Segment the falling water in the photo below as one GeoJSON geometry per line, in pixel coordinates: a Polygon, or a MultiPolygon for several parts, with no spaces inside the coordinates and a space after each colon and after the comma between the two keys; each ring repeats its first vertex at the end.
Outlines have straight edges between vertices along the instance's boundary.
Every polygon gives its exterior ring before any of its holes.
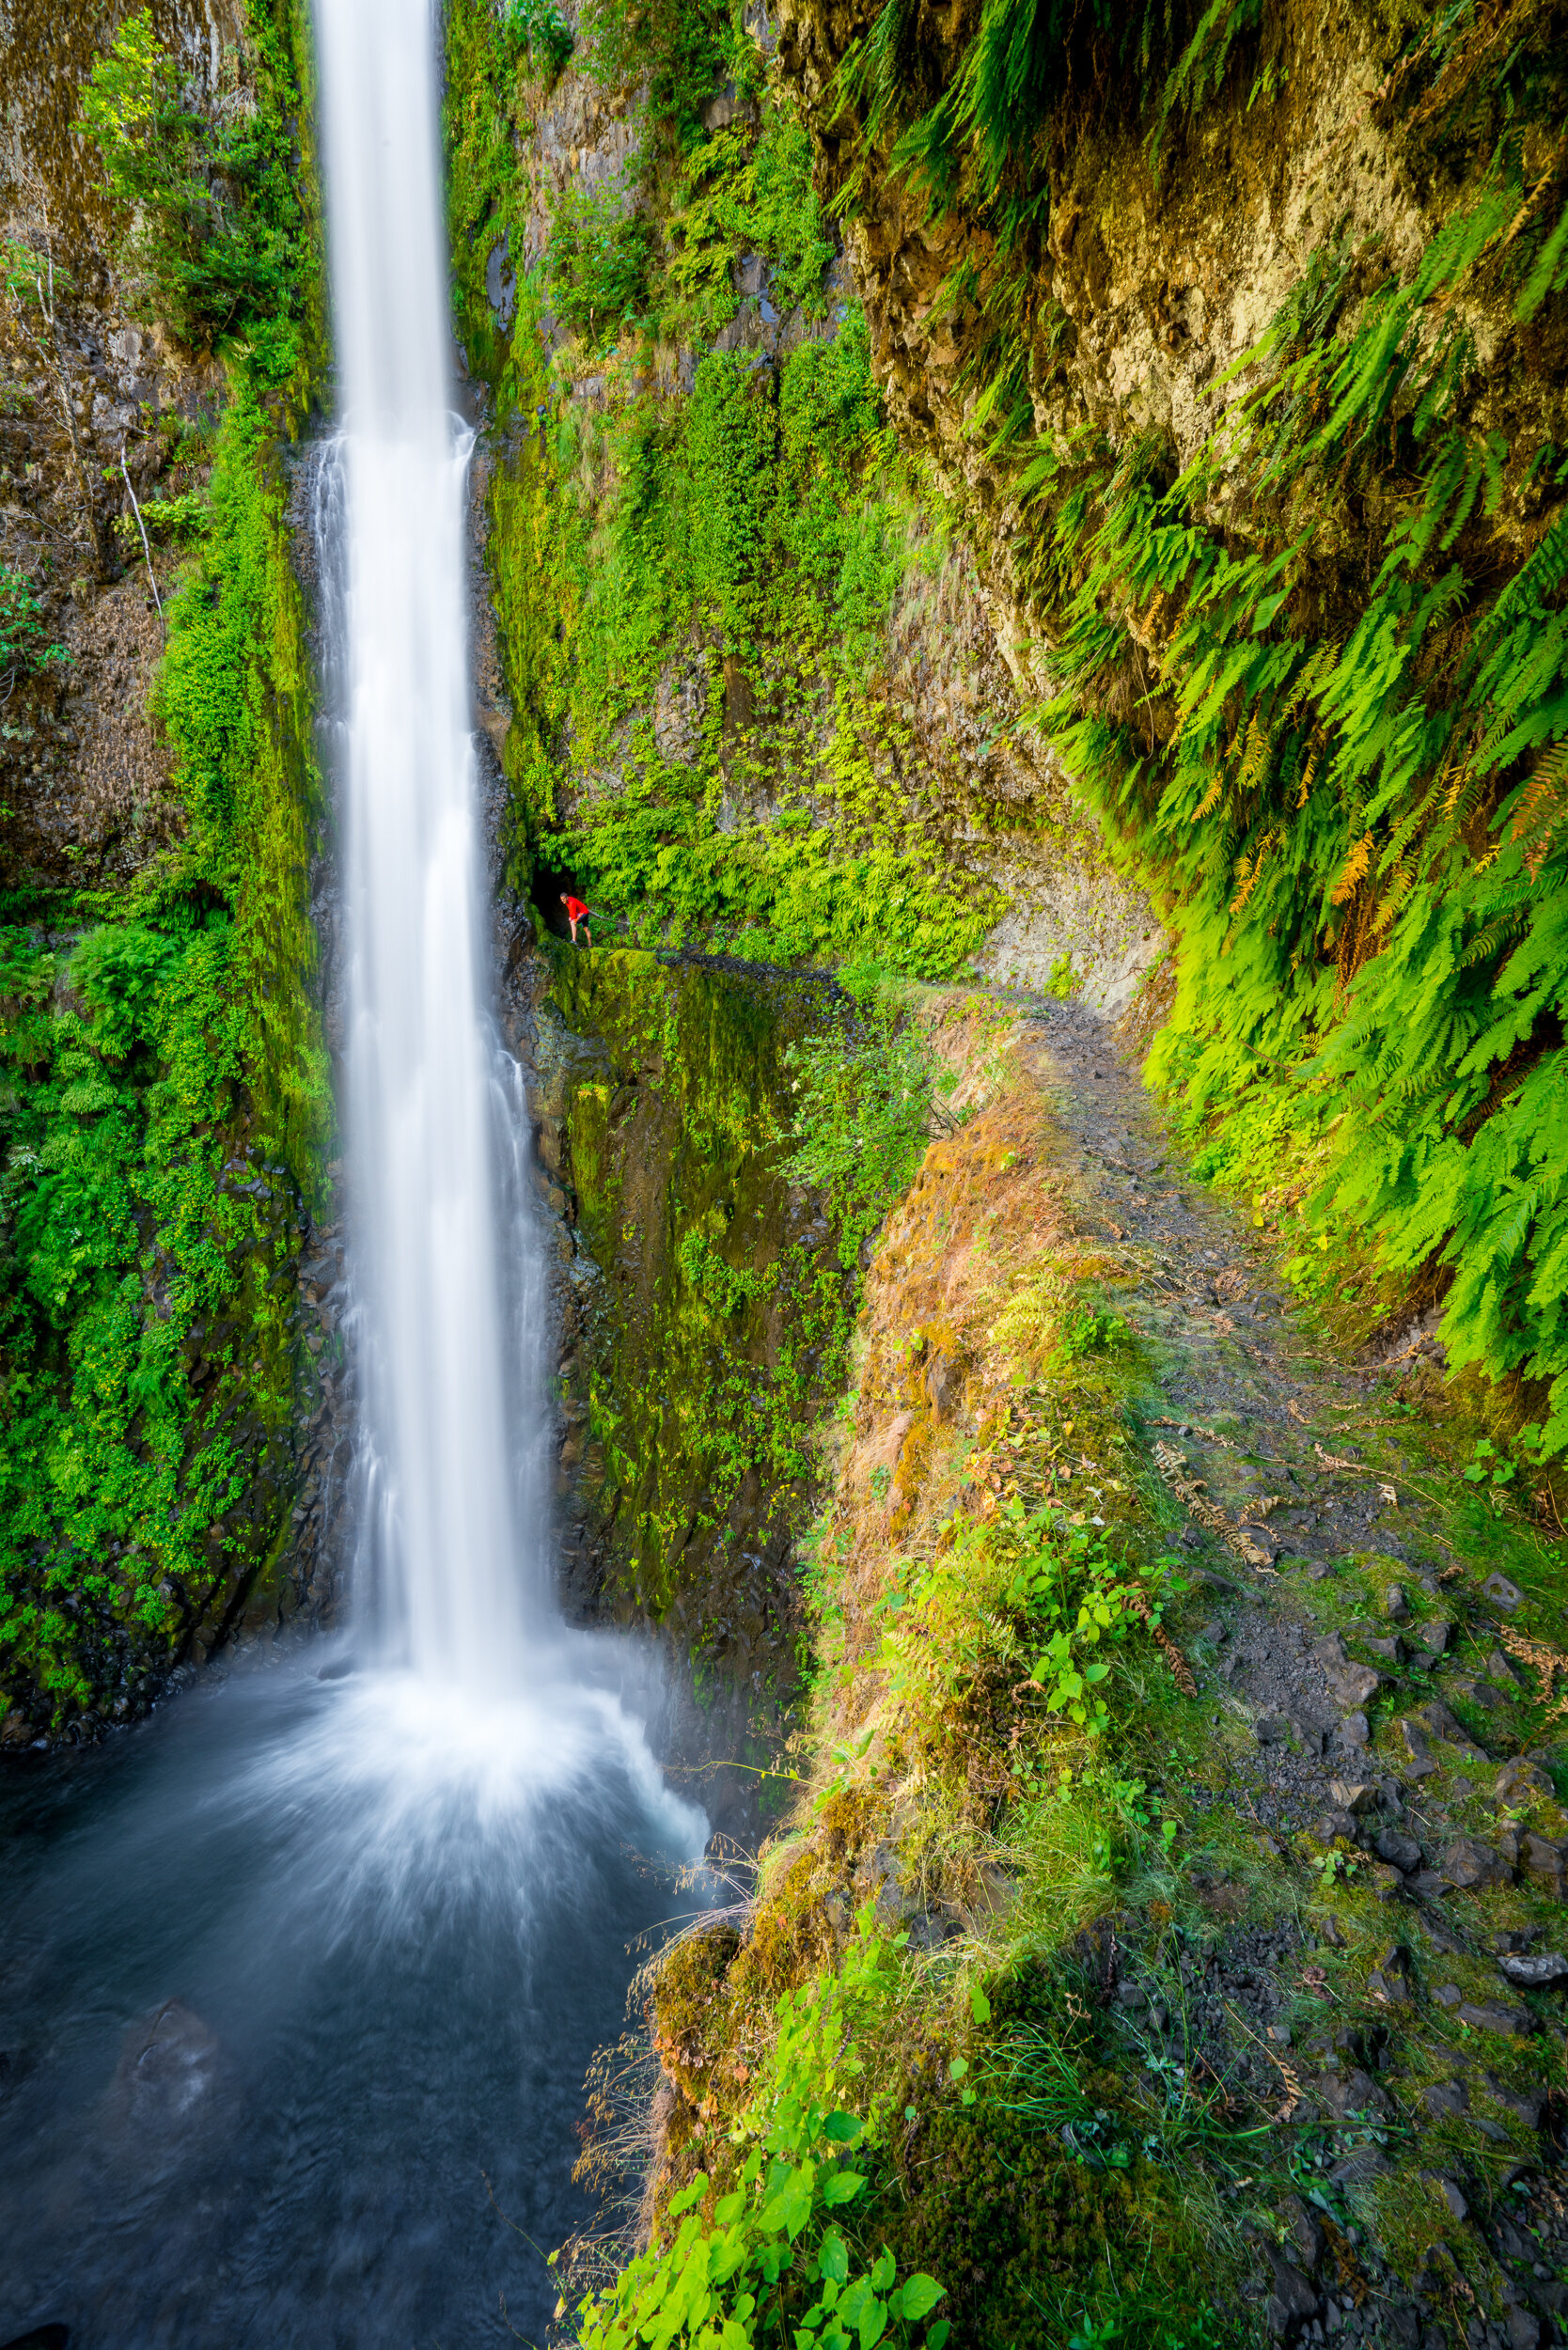
{"type": "Polygon", "coordinates": [[[120,1742],[0,1783],[0,2339],[58,2322],[77,2350],[505,2342],[542,2332],[557,2287],[536,2251],[587,2215],[570,2181],[586,2059],[619,2028],[634,1944],[671,1906],[666,1864],[701,1854],[706,1822],[666,1789],[644,1733],[660,1684],[635,1643],[567,1633],[551,1601],[543,1481],[541,1253],[525,1207],[525,1121],[487,1016],[478,814],[463,638],[466,435],[448,415],[432,0],[316,0],[343,428],[321,477],[351,954],[346,1121],[368,1415],[365,1556],[348,1637],[226,1670],[120,1742]]]}
{"type": "MultiPolygon", "coordinates": [[[[476,765],[469,727],[463,526],[468,435],[450,415],[431,0],[318,0],[331,259],[342,402],[339,647],[343,704],[342,795],[350,951],[349,1103],[373,1496],[369,1584],[381,1609],[383,1634],[421,1674],[467,1684],[515,1685],[522,1664],[525,1594],[509,1417],[499,1231],[507,1105],[484,1017],[476,765]]],[[[529,1218],[511,1216],[511,1272],[528,1250],[529,1218]]]]}

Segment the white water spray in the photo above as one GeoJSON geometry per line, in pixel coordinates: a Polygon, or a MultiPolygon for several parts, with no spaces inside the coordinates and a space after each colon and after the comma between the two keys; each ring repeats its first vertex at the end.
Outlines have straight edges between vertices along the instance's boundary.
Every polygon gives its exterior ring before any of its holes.
{"type": "Polygon", "coordinates": [[[494,1690],[520,1684],[529,1620],[543,1616],[538,1480],[524,1480],[507,1429],[541,1417],[518,1411],[507,1300],[538,1251],[507,1147],[517,1130],[486,1017],[476,768],[469,721],[463,521],[469,436],[449,414],[442,195],[435,138],[435,36],[430,0],[318,0],[333,292],[342,399],[341,464],[344,872],[350,954],[347,1108],[370,1455],[368,1576],[384,1647],[425,1679],[494,1690]],[[534,1524],[520,1528],[520,1485],[531,1482],[534,1524]]]}

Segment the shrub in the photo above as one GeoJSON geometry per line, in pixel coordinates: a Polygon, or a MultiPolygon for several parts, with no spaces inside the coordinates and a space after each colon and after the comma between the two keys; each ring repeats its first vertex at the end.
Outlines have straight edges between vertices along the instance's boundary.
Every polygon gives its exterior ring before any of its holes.
{"type": "Polygon", "coordinates": [[[190,345],[207,346],[227,334],[244,330],[268,360],[267,372],[279,380],[291,370],[295,353],[287,324],[292,311],[304,242],[299,197],[290,169],[291,145],[272,79],[259,99],[232,85],[215,108],[207,109],[154,32],[149,9],[126,21],[106,55],[98,59],[84,95],[79,133],[97,145],[111,196],[122,215],[119,259],[144,303],[190,345]]]}
{"type": "Polygon", "coordinates": [[[0,564],[0,682],[8,694],[21,677],[31,671],[68,663],[71,656],[63,646],[48,643],[41,601],[27,576],[9,566],[0,564]]]}
{"type": "Polygon", "coordinates": [[[633,207],[624,182],[606,182],[598,187],[567,191],[556,209],[546,258],[546,274],[550,296],[559,319],[582,337],[590,351],[602,348],[618,328],[636,318],[645,301],[652,235],[648,224],[633,207]]]}

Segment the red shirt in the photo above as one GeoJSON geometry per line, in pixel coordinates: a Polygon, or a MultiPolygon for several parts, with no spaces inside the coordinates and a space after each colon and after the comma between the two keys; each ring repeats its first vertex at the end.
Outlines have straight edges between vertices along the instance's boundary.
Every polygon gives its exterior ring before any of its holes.
{"type": "Polygon", "coordinates": [[[566,910],[570,921],[579,921],[588,919],[589,910],[587,905],[573,897],[568,897],[566,901],[566,910]]]}

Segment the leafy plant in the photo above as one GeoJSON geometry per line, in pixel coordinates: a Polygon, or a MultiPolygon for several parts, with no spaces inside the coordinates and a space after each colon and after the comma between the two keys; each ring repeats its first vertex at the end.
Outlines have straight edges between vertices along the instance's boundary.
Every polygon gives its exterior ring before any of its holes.
{"type": "Polygon", "coordinates": [[[839,1261],[854,1266],[892,1200],[902,1194],[925,1146],[933,1084],[930,1053],[917,1028],[892,1010],[870,1009],[837,1028],[788,1049],[786,1059],[794,1104],[792,1147],[784,1167],[791,1180],[821,1189],[836,1227],[839,1261]]]}
{"type": "Polygon", "coordinates": [[[576,43],[569,24],[554,0],[507,0],[503,21],[508,35],[533,59],[542,65],[549,77],[558,76],[572,55],[576,43]]]}
{"type": "Polygon", "coordinates": [[[7,1684],[47,1720],[144,1694],[147,1673],[173,1654],[218,1579],[265,1538],[269,1496],[257,1478],[268,1436],[287,1422],[293,1399],[282,1272],[300,1194],[312,1186],[326,1100],[326,1068],[306,984],[313,948],[305,886],[310,795],[308,659],[266,420],[253,379],[241,374],[224,417],[212,483],[212,529],[198,571],[170,608],[171,637],[159,691],[188,822],[179,868],[87,927],[70,949],[71,995],[54,1001],[57,959],[24,924],[0,935],[0,1664],[7,1684]]]}
{"type": "Polygon", "coordinates": [[[776,2039],[751,2106],[729,2134],[731,2186],[724,2192],[702,2171],[669,2201],[662,2232],[604,2294],[590,2296],[573,2312],[581,2350],[629,2350],[640,2341],[701,2350],[743,2350],[751,2343],[781,2342],[796,2350],[868,2350],[872,2343],[923,2342],[927,2350],[942,2350],[951,2330],[946,2318],[926,2324],[946,2295],[937,2280],[919,2272],[899,2280],[892,2253],[863,2243],[853,2216],[868,2200],[869,2173],[851,2163],[875,2157],[885,2141],[888,2117],[884,2100],[868,2084],[855,2029],[867,2014],[880,2014],[897,1993],[898,1954],[908,1936],[883,1937],[869,1905],[860,1914],[839,1974],[814,1977],[779,1998],[776,2039]]]}
{"type": "Polygon", "coordinates": [[[645,301],[652,232],[624,183],[607,180],[593,186],[571,188],[562,195],[554,211],[545,264],[550,299],[562,321],[582,337],[590,352],[603,349],[613,334],[635,320],[645,301]]]}
{"type": "Polygon", "coordinates": [[[1448,221],[1408,279],[1389,276],[1345,326],[1353,257],[1321,253],[1249,363],[1254,379],[1217,436],[1168,485],[1150,448],[1056,454],[1058,482],[1078,481],[1058,509],[1057,544],[1079,576],[1063,658],[1073,684],[1048,715],[1059,745],[1107,819],[1165,869],[1184,938],[1176,1011],[1152,1062],[1200,1132],[1224,1105],[1234,1153],[1265,1117],[1296,1152],[1323,1139],[1319,1212],[1372,1230],[1392,1270],[1439,1260],[1453,1269],[1443,1317],[1450,1359],[1553,1383],[1548,1441],[1568,1439],[1568,1362],[1560,1310],[1568,1246],[1568,1171],[1559,1146],[1563,1064],[1552,1042],[1568,982],[1556,916],[1568,853],[1561,814],[1568,527],[1556,509],[1505,584],[1478,596],[1472,572],[1520,457],[1462,421],[1475,352],[1449,303],[1517,210],[1518,180],[1499,168],[1469,208],[1448,221]],[[1397,449],[1409,490],[1388,507],[1365,596],[1354,588],[1340,636],[1312,619],[1339,588],[1337,565],[1315,553],[1328,482],[1377,481],[1397,449]],[[1160,742],[1101,713],[1101,694],[1128,647],[1119,611],[1163,599],[1161,674],[1172,718],[1160,742]],[[1220,473],[1238,465],[1269,519],[1243,550],[1206,519],[1220,473]]]}
{"type": "Polygon", "coordinates": [[[0,564],[0,676],[8,693],[19,678],[33,670],[66,666],[71,657],[65,646],[49,642],[42,600],[25,574],[8,565],[0,564]]]}
{"type": "Polygon", "coordinates": [[[248,334],[270,377],[280,382],[291,372],[298,352],[290,323],[299,311],[306,233],[284,108],[298,98],[268,72],[251,93],[239,87],[237,58],[229,59],[229,86],[216,105],[205,105],[153,27],[151,10],[145,8],[125,20],[83,91],[79,133],[95,146],[121,220],[120,264],[147,306],[188,343],[208,344],[236,331],[248,334]]]}
{"type": "Polygon", "coordinates": [[[1485,1485],[1490,1489],[1500,1491],[1512,1483],[1516,1474],[1515,1465],[1488,1439],[1479,1437],[1475,1442],[1472,1458],[1462,1473],[1465,1480],[1473,1485],[1485,1485]]]}
{"type": "Polygon", "coordinates": [[[1133,1620],[1153,1632],[1160,1627],[1170,1572],[1165,1560],[1142,1569],[1113,1559],[1103,1535],[1087,1527],[1074,1527],[1049,1509],[1027,1517],[1014,1502],[1000,1535],[1013,1550],[1013,1561],[1006,1602],[1024,1618],[1028,1636],[1038,1642],[1043,1631],[1046,1636],[1028,1675],[1046,1692],[1046,1707],[1096,1736],[1108,1726],[1109,1711],[1101,1690],[1111,1671],[1109,1651],[1123,1638],[1133,1620]]]}

